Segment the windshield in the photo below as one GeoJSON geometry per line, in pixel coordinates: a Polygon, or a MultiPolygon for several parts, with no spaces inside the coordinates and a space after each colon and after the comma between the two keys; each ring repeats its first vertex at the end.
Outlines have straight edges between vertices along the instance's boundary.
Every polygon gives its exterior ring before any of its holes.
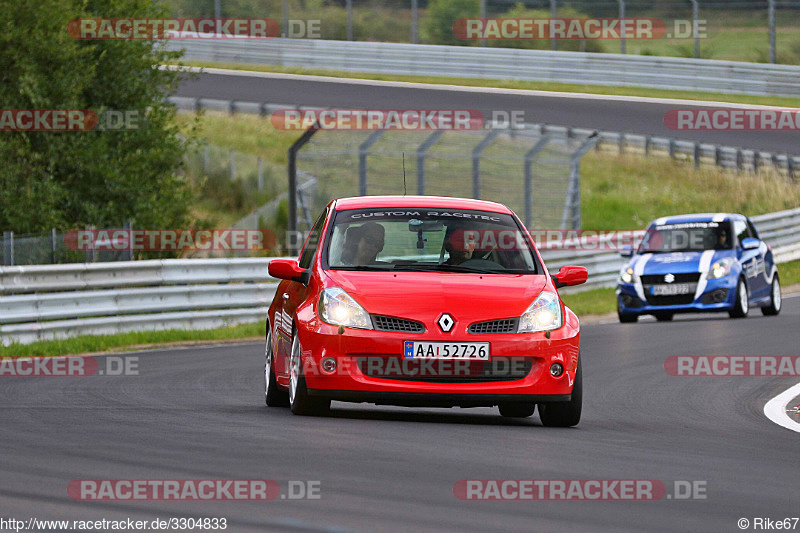
{"type": "Polygon", "coordinates": [[[725,221],[721,222],[700,222],[653,225],[648,229],[639,248],[637,253],[666,253],[682,251],[697,251],[731,249],[732,245],[730,222],[725,221]]]}
{"type": "Polygon", "coordinates": [[[373,208],[337,212],[326,250],[327,268],[339,270],[371,270],[499,273],[516,274],[537,274],[539,270],[527,237],[513,217],[507,214],[470,210],[423,208],[373,208]]]}

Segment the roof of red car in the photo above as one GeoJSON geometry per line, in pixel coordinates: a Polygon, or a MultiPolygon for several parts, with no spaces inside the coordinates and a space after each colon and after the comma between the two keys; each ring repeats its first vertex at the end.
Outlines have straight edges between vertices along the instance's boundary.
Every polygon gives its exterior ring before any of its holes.
{"type": "Polygon", "coordinates": [[[502,204],[489,201],[473,199],[437,196],[397,195],[386,195],[384,196],[365,196],[341,198],[336,201],[336,210],[353,209],[377,207],[412,207],[480,210],[505,213],[511,213],[510,209],[502,204]]]}

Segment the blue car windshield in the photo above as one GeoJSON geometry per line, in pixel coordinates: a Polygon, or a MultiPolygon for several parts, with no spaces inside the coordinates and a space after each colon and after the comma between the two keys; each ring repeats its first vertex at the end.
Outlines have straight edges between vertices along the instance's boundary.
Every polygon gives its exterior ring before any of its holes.
{"type": "Polygon", "coordinates": [[[707,222],[692,222],[656,225],[651,225],[647,231],[636,253],[667,253],[685,251],[698,251],[731,249],[733,245],[733,237],[730,222],[726,221],[718,222],[711,221],[707,222]]]}

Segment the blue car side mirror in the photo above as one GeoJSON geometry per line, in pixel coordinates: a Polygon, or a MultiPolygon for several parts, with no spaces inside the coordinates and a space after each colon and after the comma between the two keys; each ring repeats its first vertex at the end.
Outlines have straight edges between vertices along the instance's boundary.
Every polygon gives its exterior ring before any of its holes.
{"type": "Polygon", "coordinates": [[[741,241],[741,245],[743,249],[747,250],[759,248],[760,244],[760,240],[753,238],[746,238],[741,241]]]}
{"type": "Polygon", "coordinates": [[[619,254],[623,257],[632,257],[633,253],[633,247],[629,245],[625,245],[620,248],[619,254]]]}

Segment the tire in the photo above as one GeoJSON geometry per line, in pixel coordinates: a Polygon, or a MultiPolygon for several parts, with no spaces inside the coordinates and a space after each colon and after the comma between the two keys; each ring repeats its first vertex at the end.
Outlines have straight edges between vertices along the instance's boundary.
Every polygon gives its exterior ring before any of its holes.
{"type": "Polygon", "coordinates": [[[740,278],[737,283],[737,287],[736,292],[734,306],[729,312],[729,316],[732,318],[743,318],[747,317],[749,310],[749,297],[746,285],[744,279],[740,278]]]}
{"type": "MultiPolygon", "coordinates": [[[[265,402],[267,406],[274,407],[287,407],[289,404],[289,399],[288,392],[279,389],[274,372],[274,356],[272,346],[272,335],[270,330],[267,333],[265,353],[265,402]]],[[[268,324],[268,330],[270,329],[268,324]]]]}
{"type": "Polygon", "coordinates": [[[582,407],[582,367],[580,357],[579,360],[571,399],[569,402],[548,402],[539,404],[539,414],[542,424],[546,427],[571,427],[576,425],[580,422],[582,407]]]}
{"type": "Polygon", "coordinates": [[[534,414],[536,406],[536,403],[511,402],[498,404],[500,415],[509,418],[527,418],[534,414]]]}
{"type": "Polygon", "coordinates": [[[782,305],[782,300],[781,289],[778,276],[776,274],[773,280],[771,288],[771,293],[770,306],[762,307],[761,310],[762,314],[766,316],[775,316],[780,313],[782,305]]]}
{"type": "Polygon", "coordinates": [[[618,299],[618,309],[617,307],[619,321],[622,323],[635,323],[638,319],[638,315],[634,314],[626,313],[622,311],[622,303],[618,299]]]}
{"type": "Polygon", "coordinates": [[[308,393],[305,379],[302,374],[301,347],[296,329],[293,335],[289,366],[290,366],[289,404],[292,412],[294,415],[314,416],[318,416],[327,414],[330,408],[330,399],[322,397],[310,397],[308,393]]]}
{"type": "Polygon", "coordinates": [[[669,312],[659,312],[654,315],[658,322],[659,321],[672,321],[674,314],[675,313],[669,312]]]}

